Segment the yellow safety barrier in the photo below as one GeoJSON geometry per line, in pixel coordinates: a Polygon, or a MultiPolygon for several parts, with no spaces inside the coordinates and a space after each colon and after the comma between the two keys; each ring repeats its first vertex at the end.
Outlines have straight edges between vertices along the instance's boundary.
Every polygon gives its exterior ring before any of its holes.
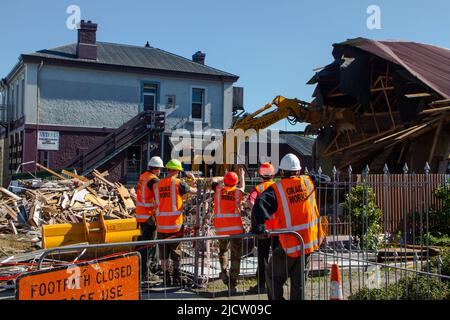
{"type": "Polygon", "coordinates": [[[96,244],[129,242],[136,241],[141,234],[136,219],[110,220],[105,220],[104,215],[100,213],[98,222],[88,222],[83,214],[83,222],[78,224],[69,224],[47,225],[42,227],[42,244],[44,249],[49,249],[58,247],[67,246],[83,243],[96,244]]]}

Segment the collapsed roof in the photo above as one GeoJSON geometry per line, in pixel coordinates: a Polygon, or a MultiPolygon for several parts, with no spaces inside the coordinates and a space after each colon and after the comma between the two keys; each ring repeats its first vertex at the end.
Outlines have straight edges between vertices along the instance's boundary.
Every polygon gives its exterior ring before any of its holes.
{"type": "Polygon", "coordinates": [[[412,156],[425,161],[433,161],[436,166],[446,165],[439,162],[448,161],[448,128],[450,97],[450,50],[430,45],[404,41],[379,41],[361,38],[357,38],[334,45],[333,53],[334,61],[316,73],[307,84],[316,84],[316,89],[313,95],[318,105],[352,109],[354,116],[351,120],[355,126],[355,130],[351,132],[336,132],[331,128],[323,128],[320,133],[318,151],[321,157],[340,166],[355,165],[359,168],[371,163],[378,171],[382,170],[385,162],[398,169],[398,157],[414,166],[412,156]],[[428,137],[430,149],[421,151],[427,157],[417,157],[418,153],[410,143],[432,131],[436,133],[428,137]],[[446,146],[437,145],[438,140],[446,146]],[[381,154],[385,155],[380,159],[381,154]]]}

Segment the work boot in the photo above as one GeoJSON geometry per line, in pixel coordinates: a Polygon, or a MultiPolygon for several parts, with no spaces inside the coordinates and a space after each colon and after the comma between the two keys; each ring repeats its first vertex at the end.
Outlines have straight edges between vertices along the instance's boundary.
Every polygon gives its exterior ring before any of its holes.
{"type": "Polygon", "coordinates": [[[237,284],[233,283],[231,283],[230,285],[229,283],[228,289],[229,295],[232,296],[237,294],[237,284]]]}
{"type": "Polygon", "coordinates": [[[219,278],[223,281],[224,284],[228,286],[229,284],[229,277],[227,271],[225,271],[227,270],[223,271],[219,274],[219,278]]]}
{"type": "Polygon", "coordinates": [[[149,273],[148,277],[148,281],[152,282],[156,282],[160,281],[160,277],[157,275],[153,273],[149,273]]]}
{"type": "Polygon", "coordinates": [[[249,289],[249,293],[254,294],[260,294],[267,293],[267,288],[262,284],[257,284],[249,289]]]}

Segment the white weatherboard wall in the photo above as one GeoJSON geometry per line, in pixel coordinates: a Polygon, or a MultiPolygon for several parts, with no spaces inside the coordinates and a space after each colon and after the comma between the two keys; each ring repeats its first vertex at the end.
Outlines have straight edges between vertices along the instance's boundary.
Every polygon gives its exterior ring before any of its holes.
{"type": "MultiPolygon", "coordinates": [[[[117,128],[138,114],[141,102],[142,86],[144,82],[159,83],[159,101],[158,110],[167,111],[168,117],[168,131],[172,130],[179,125],[189,121],[191,106],[191,95],[192,87],[206,88],[206,103],[211,110],[210,119],[212,128],[223,129],[224,123],[231,123],[232,97],[232,84],[219,81],[207,81],[192,79],[173,78],[147,75],[81,69],[44,65],[39,72],[40,100],[39,111],[39,125],[57,125],[81,127],[112,128],[117,128]],[[165,105],[168,95],[176,95],[176,108],[166,110],[165,105]],[[225,103],[227,111],[223,109],[225,103]],[[231,101],[229,97],[231,91],[231,101]]],[[[26,124],[36,124],[36,88],[38,65],[28,65],[27,72],[27,97],[29,98],[26,109],[26,124]]]]}

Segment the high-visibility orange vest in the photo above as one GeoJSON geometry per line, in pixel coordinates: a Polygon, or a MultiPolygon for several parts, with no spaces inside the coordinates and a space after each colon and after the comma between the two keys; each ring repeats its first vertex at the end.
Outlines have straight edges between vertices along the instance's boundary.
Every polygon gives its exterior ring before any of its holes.
{"type": "Polygon", "coordinates": [[[161,180],[153,185],[156,204],[156,211],[157,231],[160,233],[175,233],[181,230],[183,223],[183,199],[179,192],[180,180],[178,179],[169,177],[161,180]]]}
{"type": "Polygon", "coordinates": [[[219,184],[216,189],[214,200],[214,226],[217,235],[225,235],[240,234],[244,232],[243,224],[241,217],[240,204],[242,200],[242,194],[240,190],[235,187],[229,187],[222,184],[219,184]]]}
{"type": "Polygon", "coordinates": [[[158,178],[150,172],[144,172],[140,177],[137,185],[136,198],[136,219],[138,223],[145,223],[149,218],[155,214],[155,206],[153,190],[148,189],[148,183],[152,180],[158,178]]]}
{"type": "MultiPolygon", "coordinates": [[[[266,190],[275,183],[273,180],[268,180],[270,181],[265,181],[255,187],[256,192],[258,197],[266,190]]],[[[274,215],[272,215],[271,218],[266,221],[265,226],[265,227],[267,231],[271,231],[275,229],[274,222],[274,215]]]]}
{"type": "MultiPolygon", "coordinates": [[[[278,208],[275,214],[275,222],[278,230],[288,230],[295,231],[302,236],[304,243],[304,254],[310,254],[319,248],[325,236],[322,226],[320,222],[320,217],[315,198],[315,189],[312,180],[307,176],[295,177],[284,179],[276,183],[272,186],[275,190],[278,208]]],[[[301,255],[301,249],[300,242],[296,236],[292,235],[280,235],[280,242],[287,255],[291,257],[296,258],[301,255]]]]}

